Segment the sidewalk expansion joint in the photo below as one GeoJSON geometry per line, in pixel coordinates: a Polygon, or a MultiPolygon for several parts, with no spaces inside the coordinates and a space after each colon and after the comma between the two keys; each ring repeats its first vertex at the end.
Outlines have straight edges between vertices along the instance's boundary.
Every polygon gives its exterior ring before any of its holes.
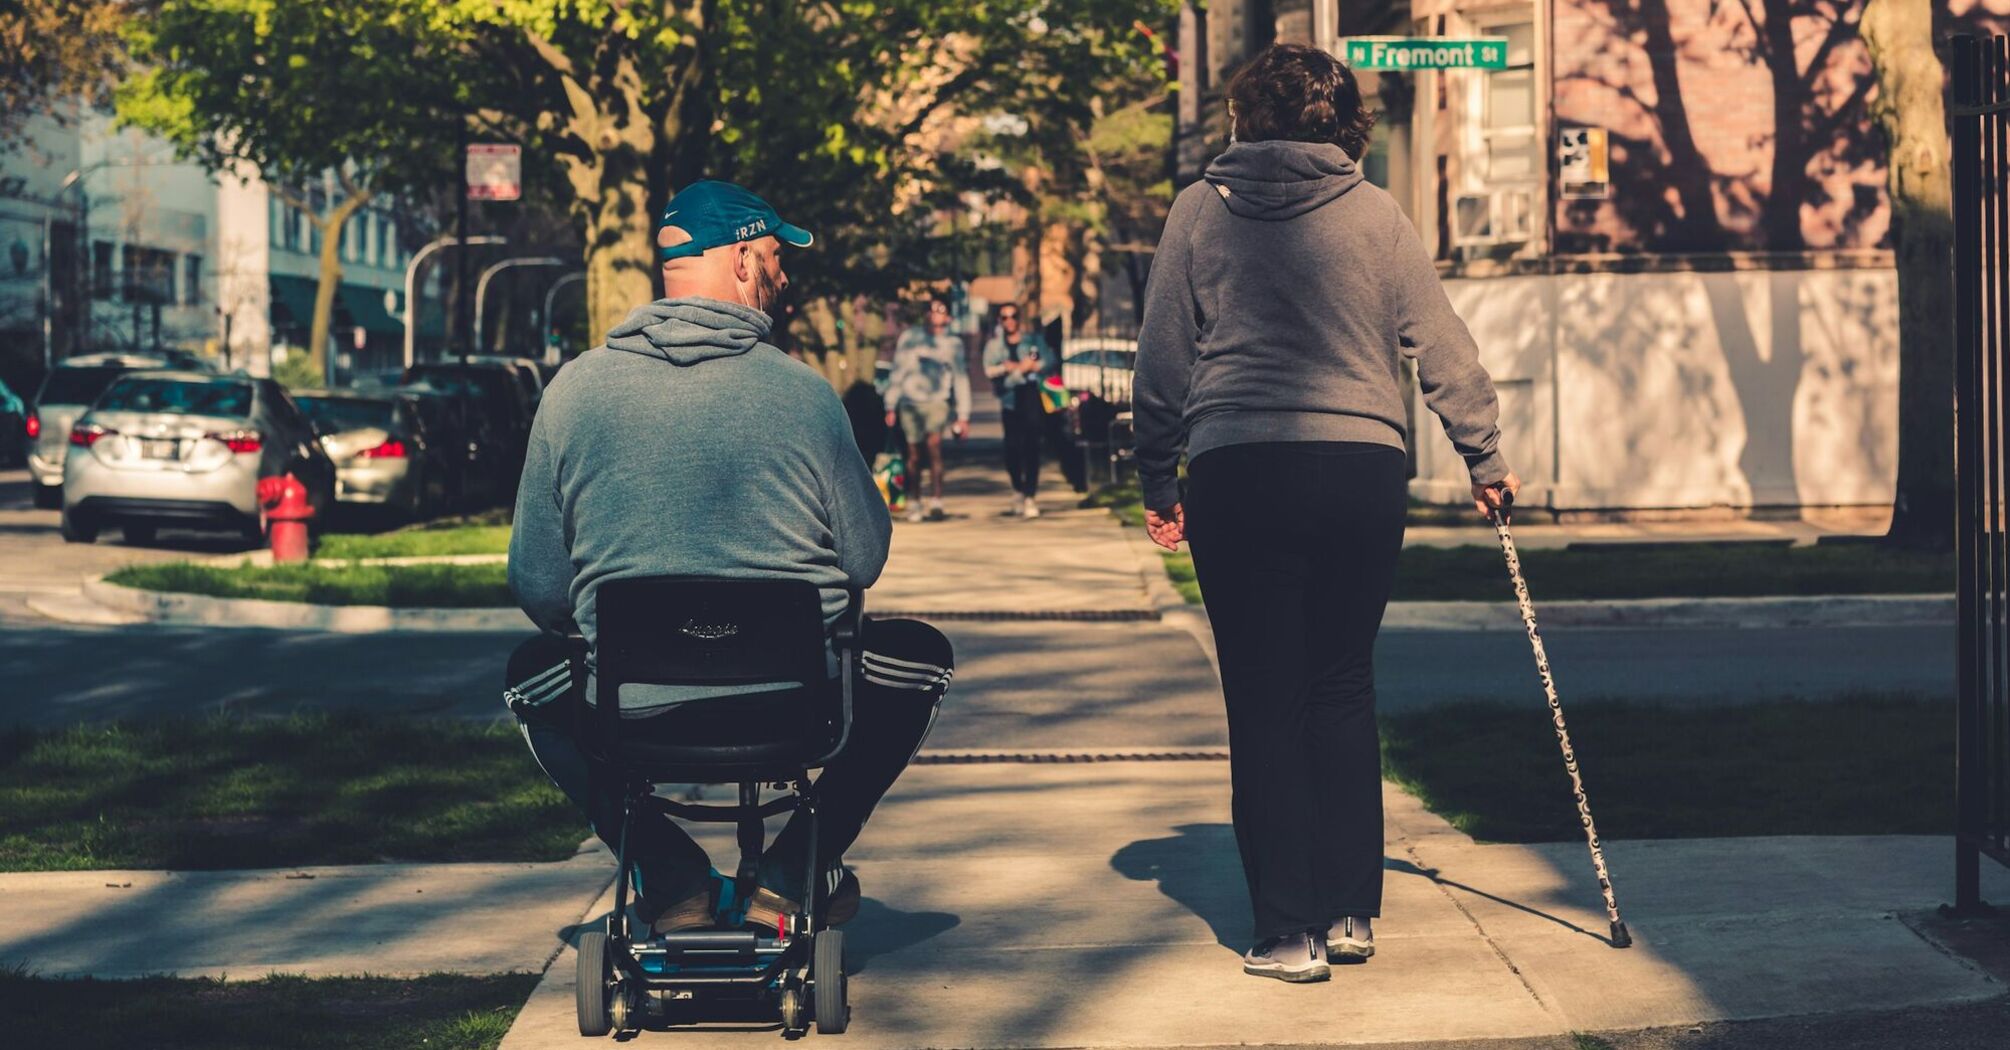
{"type": "Polygon", "coordinates": [[[1433,885],[1444,897],[1471,925],[1474,931],[1521,985],[1535,1003],[1548,1015],[1569,1031],[1568,1020],[1557,1006],[1545,1000],[1515,962],[1487,931],[1477,917],[1447,886],[1436,877],[1436,870],[1425,863],[1405,834],[1401,840],[1403,850],[1411,864],[1420,871],[1427,873],[1433,885]]]}
{"type": "Polygon", "coordinates": [[[921,751],[910,765],[1050,764],[1092,764],[1126,762],[1206,762],[1227,761],[1230,754],[1224,749],[1178,750],[1116,750],[1092,751],[948,751],[921,751]]]}

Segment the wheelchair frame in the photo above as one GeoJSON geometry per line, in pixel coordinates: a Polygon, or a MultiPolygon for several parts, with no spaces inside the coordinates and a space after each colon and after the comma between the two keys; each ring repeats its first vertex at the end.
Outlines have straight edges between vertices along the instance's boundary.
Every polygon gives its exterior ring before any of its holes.
{"type": "MultiPolygon", "coordinates": [[[[820,1033],[841,1034],[849,1023],[848,988],[843,966],[843,931],[816,924],[826,893],[818,860],[817,792],[808,772],[841,754],[850,741],[854,681],[864,598],[855,588],[830,640],[838,659],[841,719],[834,745],[814,760],[789,767],[749,765],[693,763],[674,767],[675,776],[663,776],[620,760],[612,746],[601,751],[609,773],[621,777],[622,803],[614,906],[603,929],[583,933],[578,947],[576,1008],[581,1035],[596,1036],[638,1030],[646,1015],[668,1017],[672,1003],[732,999],[776,1005],[785,1036],[805,1035],[813,1019],[820,1033]],[[784,916],[775,931],[709,929],[656,934],[631,922],[629,908],[632,873],[628,835],[638,812],[702,823],[736,823],[741,856],[733,881],[736,909],[753,896],[768,817],[799,810],[808,823],[806,894],[799,911],[784,916]],[[738,805],[703,805],[658,797],[656,783],[738,783],[738,805]],[[759,795],[763,784],[790,792],[762,804],[759,795]]],[[[611,695],[599,697],[595,712],[580,712],[582,722],[594,722],[601,742],[617,740],[620,727],[619,706],[611,695]]]]}

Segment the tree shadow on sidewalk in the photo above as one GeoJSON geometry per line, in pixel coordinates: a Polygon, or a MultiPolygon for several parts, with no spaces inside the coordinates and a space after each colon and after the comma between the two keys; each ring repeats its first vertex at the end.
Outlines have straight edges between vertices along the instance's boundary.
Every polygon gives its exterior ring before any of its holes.
{"type": "MultiPolygon", "coordinates": [[[[1157,882],[1162,893],[1206,921],[1220,945],[1241,953],[1252,939],[1250,906],[1233,828],[1227,824],[1189,824],[1177,826],[1175,837],[1135,841],[1113,855],[1110,866],[1130,880],[1157,882]]],[[[1423,868],[1407,860],[1384,856],[1384,872],[1420,876],[1440,886],[1473,894],[1543,919],[1604,943],[1608,938],[1565,919],[1469,885],[1442,878],[1436,870],[1423,868]]]]}

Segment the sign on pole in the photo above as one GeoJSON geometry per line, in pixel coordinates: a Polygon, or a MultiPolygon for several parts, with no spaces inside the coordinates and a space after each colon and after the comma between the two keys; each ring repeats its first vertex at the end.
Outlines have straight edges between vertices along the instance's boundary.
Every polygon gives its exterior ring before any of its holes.
{"type": "Polygon", "coordinates": [[[1456,38],[1371,36],[1341,39],[1343,61],[1353,69],[1408,71],[1455,69],[1499,70],[1507,68],[1508,39],[1500,37],[1456,38]]]}
{"type": "Polygon", "coordinates": [[[1598,127],[1565,126],[1559,129],[1558,161],[1561,196],[1566,199],[1604,199],[1609,195],[1610,181],[1608,136],[1606,128],[1598,127]]]}
{"type": "Polygon", "coordinates": [[[470,144],[467,148],[465,172],[467,198],[473,200],[514,201],[521,197],[521,147],[514,144],[470,144]]]}

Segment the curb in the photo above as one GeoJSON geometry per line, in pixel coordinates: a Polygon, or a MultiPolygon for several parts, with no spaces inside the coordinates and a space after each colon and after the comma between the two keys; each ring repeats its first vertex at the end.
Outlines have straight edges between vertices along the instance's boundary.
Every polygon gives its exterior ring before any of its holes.
{"type": "MultiPolygon", "coordinates": [[[[1684,627],[1691,628],[1743,628],[1953,625],[1957,617],[1953,595],[1893,595],[1837,596],[1805,596],[1634,599],[1626,600],[1537,602],[1536,619],[1541,627],[1608,628],[1684,627]]],[[[1385,629],[1414,630],[1523,631],[1519,608],[1514,602],[1390,602],[1382,624],[1385,629]]]]}
{"type": "Polygon", "coordinates": [[[102,575],[85,580],[82,594],[98,605],[157,624],[183,626],[234,627],[325,631],[339,633],[415,632],[420,631],[461,632],[536,631],[534,624],[517,608],[434,609],[369,606],[329,606],[271,600],[211,597],[191,594],[149,591],[109,584],[102,575]]]}

